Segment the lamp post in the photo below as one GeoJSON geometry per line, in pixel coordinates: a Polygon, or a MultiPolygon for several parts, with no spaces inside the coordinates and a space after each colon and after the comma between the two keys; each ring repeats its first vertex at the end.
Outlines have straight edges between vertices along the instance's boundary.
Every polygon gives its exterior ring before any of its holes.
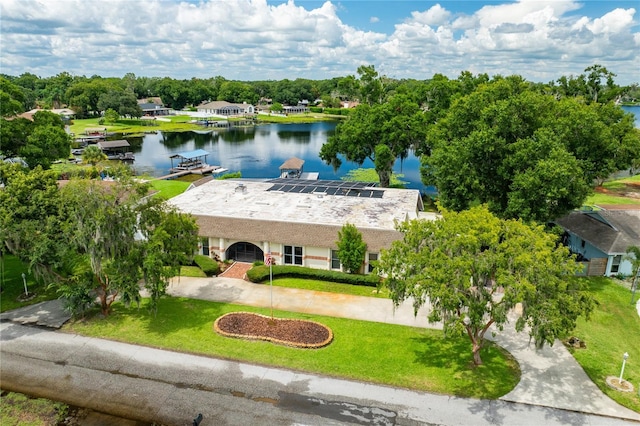
{"type": "Polygon", "coordinates": [[[629,355],[626,351],[623,355],[623,361],[621,371],[619,378],[619,382],[621,385],[622,381],[622,378],[626,362],[627,358],[628,360],[629,355]]]}
{"type": "Polygon", "coordinates": [[[273,259],[270,251],[269,251],[266,256],[266,263],[267,263],[269,267],[270,285],[270,310],[271,318],[273,321],[273,287],[272,283],[273,279],[272,271],[273,259]]]}
{"type": "Polygon", "coordinates": [[[25,273],[20,274],[22,275],[23,282],[25,291],[25,296],[29,297],[28,296],[28,291],[26,281],[26,277],[25,273]]]}

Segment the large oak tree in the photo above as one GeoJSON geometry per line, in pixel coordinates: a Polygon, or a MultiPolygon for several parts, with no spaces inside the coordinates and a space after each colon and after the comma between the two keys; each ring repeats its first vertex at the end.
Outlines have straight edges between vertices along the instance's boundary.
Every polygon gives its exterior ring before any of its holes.
{"type": "Polygon", "coordinates": [[[382,285],[387,287],[396,306],[406,300],[411,300],[416,311],[425,304],[429,307],[428,320],[443,323],[445,335],[467,334],[472,343],[473,362],[477,365],[482,363],[480,352],[486,334],[492,325],[501,331],[509,319],[508,314],[520,303],[523,311],[515,323],[517,331],[526,329],[539,348],[545,343],[552,344],[557,337],[573,329],[579,315],[588,315],[594,303],[572,276],[580,268],[569,255],[568,250],[558,243],[556,236],[545,232],[542,227],[528,225],[519,220],[504,220],[492,215],[484,205],[458,213],[445,210],[438,220],[415,220],[399,224],[398,230],[404,234],[403,239],[393,243],[390,249],[381,251],[377,268],[384,278],[382,285]]]}
{"type": "Polygon", "coordinates": [[[362,165],[365,160],[369,159],[373,162],[382,187],[389,187],[393,167],[397,158],[405,158],[411,148],[424,141],[426,130],[425,116],[416,103],[412,102],[404,95],[396,95],[385,104],[359,105],[346,121],[339,123],[334,134],[322,147],[319,154],[321,159],[337,169],[342,163],[341,154],[349,161],[362,165]]]}
{"type": "Polygon", "coordinates": [[[587,103],[581,98],[563,98],[559,100],[553,96],[540,93],[520,77],[514,76],[506,78],[497,78],[479,87],[473,92],[454,101],[447,114],[429,130],[423,161],[423,181],[437,186],[442,206],[456,210],[463,210],[478,202],[487,204],[492,212],[507,218],[519,217],[527,220],[546,221],[551,220],[581,205],[596,181],[603,179],[613,172],[630,166],[634,158],[640,157],[640,138],[631,116],[612,104],[587,103]]]}

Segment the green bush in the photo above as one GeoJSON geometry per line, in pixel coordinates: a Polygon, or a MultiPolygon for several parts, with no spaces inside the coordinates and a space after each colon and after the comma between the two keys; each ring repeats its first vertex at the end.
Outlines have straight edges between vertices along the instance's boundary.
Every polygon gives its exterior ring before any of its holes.
{"type": "Polygon", "coordinates": [[[194,263],[208,276],[216,276],[219,272],[219,264],[209,257],[205,255],[195,255],[194,258],[194,263]]]}
{"type": "Polygon", "coordinates": [[[321,107],[311,107],[309,108],[310,112],[315,113],[321,113],[323,112],[323,108],[321,107]]]}
{"type": "Polygon", "coordinates": [[[341,115],[341,108],[324,108],[324,113],[334,115],[341,115]]]}
{"type": "MultiPolygon", "coordinates": [[[[356,285],[377,287],[380,279],[377,275],[373,274],[363,275],[342,273],[344,272],[317,269],[298,266],[280,265],[274,265],[272,268],[273,277],[283,277],[304,278],[356,285]]],[[[247,273],[247,277],[251,282],[258,283],[266,281],[269,277],[269,267],[265,265],[260,265],[252,267],[247,273]]]]}

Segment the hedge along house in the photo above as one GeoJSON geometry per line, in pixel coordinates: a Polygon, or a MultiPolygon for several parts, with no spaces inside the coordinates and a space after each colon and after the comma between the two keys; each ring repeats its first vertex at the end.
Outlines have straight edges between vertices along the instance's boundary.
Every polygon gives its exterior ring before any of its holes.
{"type": "Polygon", "coordinates": [[[347,222],[356,226],[367,246],[363,269],[366,273],[372,270],[372,262],[377,260],[380,249],[389,247],[391,242],[403,237],[395,228],[396,221],[406,221],[420,217],[433,219],[436,215],[422,212],[423,206],[419,191],[415,190],[372,187],[368,184],[359,182],[291,179],[275,179],[262,181],[232,180],[213,180],[194,187],[168,201],[183,212],[192,214],[196,218],[201,239],[200,253],[213,257],[248,262],[262,260],[269,251],[276,264],[289,264],[321,269],[341,270],[337,254],[338,233],[347,222]]]}
{"type": "Polygon", "coordinates": [[[574,211],[554,222],[566,231],[563,240],[573,254],[579,255],[577,259],[585,264],[584,275],[597,276],[611,276],[619,274],[627,276],[633,273],[631,261],[626,258],[626,251],[631,246],[640,247],[640,209],[632,210],[574,211]]]}

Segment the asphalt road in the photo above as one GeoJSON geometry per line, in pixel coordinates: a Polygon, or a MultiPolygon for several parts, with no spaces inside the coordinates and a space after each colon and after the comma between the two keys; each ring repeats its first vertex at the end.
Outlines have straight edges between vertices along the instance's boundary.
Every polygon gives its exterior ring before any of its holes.
{"type": "Polygon", "coordinates": [[[200,412],[204,416],[201,426],[214,425],[430,425],[636,425],[640,423],[595,415],[505,401],[486,401],[423,393],[248,364],[143,347],[59,332],[5,321],[0,324],[0,388],[57,400],[126,418],[169,425],[191,425],[194,417],[200,412]]]}

